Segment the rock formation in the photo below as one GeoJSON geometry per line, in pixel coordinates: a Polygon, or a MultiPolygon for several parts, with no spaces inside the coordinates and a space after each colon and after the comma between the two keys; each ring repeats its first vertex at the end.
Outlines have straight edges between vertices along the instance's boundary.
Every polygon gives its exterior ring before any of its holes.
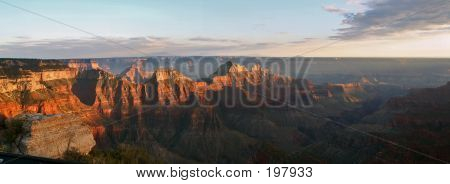
{"type": "Polygon", "coordinates": [[[45,116],[41,114],[26,114],[17,117],[14,119],[24,122],[23,126],[24,134],[19,136],[17,140],[17,152],[23,154],[42,157],[53,158],[63,158],[65,151],[76,151],[85,155],[89,153],[96,143],[92,134],[90,126],[86,124],[77,116],[68,114],[62,115],[45,116]]]}
{"type": "Polygon", "coordinates": [[[293,109],[288,109],[284,103],[300,95],[301,99],[322,93],[328,98],[364,91],[358,83],[350,84],[328,85],[323,92],[310,81],[305,79],[295,79],[275,74],[257,64],[248,69],[241,65],[229,62],[222,66],[207,79],[203,81],[196,81],[173,69],[157,69],[149,73],[142,70],[139,64],[133,65],[119,75],[115,75],[102,69],[89,61],[73,60],[64,62],[35,61],[35,67],[20,61],[4,62],[3,69],[18,66],[26,70],[24,74],[13,76],[5,72],[1,78],[4,91],[0,93],[0,118],[9,119],[21,114],[27,117],[40,117],[36,120],[29,120],[26,129],[30,134],[25,134],[19,142],[18,152],[40,156],[59,158],[66,151],[73,148],[84,154],[88,153],[95,144],[97,149],[110,149],[120,144],[130,144],[144,148],[150,152],[163,156],[166,161],[174,162],[229,163],[269,163],[282,160],[291,159],[290,155],[281,155],[277,153],[291,153],[301,151],[308,146],[314,141],[333,141],[333,137],[342,132],[337,131],[324,119],[293,109]],[[25,89],[17,85],[16,80],[28,81],[25,89]],[[244,103],[255,104],[255,108],[245,108],[244,103]],[[235,102],[235,106],[225,106],[229,102],[235,102]],[[279,105],[279,108],[271,108],[271,105],[279,105]],[[49,147],[37,147],[44,143],[49,147]],[[261,105],[258,101],[269,101],[261,105]],[[181,105],[190,104],[187,108],[181,105]],[[215,106],[208,104],[212,104],[217,100],[215,106]]]}
{"type": "MultiPolygon", "coordinates": [[[[329,83],[325,86],[313,86],[312,93],[313,99],[317,101],[324,100],[332,98],[336,98],[344,100],[345,102],[354,103],[358,103],[362,101],[357,95],[358,94],[365,94],[366,92],[364,89],[363,85],[359,82],[354,82],[350,83],[343,83],[339,84],[329,83]]],[[[366,85],[370,85],[368,84],[363,84],[366,85]]]]}
{"type": "Polygon", "coordinates": [[[388,144],[381,146],[375,158],[373,158],[373,162],[378,163],[443,163],[439,160],[449,161],[450,157],[450,101],[450,82],[445,85],[437,88],[419,89],[414,89],[406,96],[392,98],[381,108],[376,112],[364,118],[362,122],[369,127],[382,126],[382,128],[373,129],[377,135],[401,145],[415,150],[428,155],[427,157],[407,151],[399,151],[398,147],[388,144]],[[380,157],[384,160],[375,159],[380,157]],[[436,158],[438,159],[430,159],[430,157],[436,158]]]}
{"type": "Polygon", "coordinates": [[[65,61],[65,62],[69,68],[73,68],[79,70],[77,71],[81,72],[89,70],[97,70],[101,69],[97,62],[95,60],[85,59],[84,60],[78,59],[72,59],[65,61]]]}
{"type": "Polygon", "coordinates": [[[130,82],[138,84],[142,84],[143,83],[150,78],[153,74],[153,72],[151,71],[147,71],[143,68],[143,64],[142,61],[133,64],[122,72],[118,77],[122,79],[128,80],[130,82]]]}

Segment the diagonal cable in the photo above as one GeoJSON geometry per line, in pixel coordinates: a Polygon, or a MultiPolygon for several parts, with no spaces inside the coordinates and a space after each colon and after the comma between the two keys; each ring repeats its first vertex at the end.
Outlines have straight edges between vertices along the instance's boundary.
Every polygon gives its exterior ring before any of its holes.
{"type": "Polygon", "coordinates": [[[119,42],[100,35],[93,33],[75,26],[66,23],[58,20],[39,13],[25,8],[19,6],[3,0],[0,0],[0,3],[2,3],[6,5],[17,9],[28,13],[34,15],[48,20],[55,23],[72,29],[100,39],[113,44],[117,45],[121,47],[132,51],[138,53],[143,56],[148,56],[148,53],[146,53],[137,49],[123,44],[119,42]]]}

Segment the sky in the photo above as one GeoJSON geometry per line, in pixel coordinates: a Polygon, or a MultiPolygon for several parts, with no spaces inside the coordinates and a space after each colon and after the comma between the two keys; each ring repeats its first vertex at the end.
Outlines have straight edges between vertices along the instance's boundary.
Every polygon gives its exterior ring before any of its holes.
{"type": "Polygon", "coordinates": [[[450,57],[450,0],[267,0],[138,0],[42,0],[38,1],[22,0],[0,0],[0,57],[41,58],[74,58],[147,56],[160,55],[222,55],[245,56],[276,56],[343,57],[450,57]]]}

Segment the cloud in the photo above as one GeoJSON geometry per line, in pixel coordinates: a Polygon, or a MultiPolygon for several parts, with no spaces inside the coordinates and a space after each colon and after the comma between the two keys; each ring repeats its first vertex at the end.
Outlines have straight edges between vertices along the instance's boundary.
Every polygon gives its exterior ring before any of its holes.
{"type": "Polygon", "coordinates": [[[30,37],[26,36],[17,36],[14,38],[21,40],[30,39],[30,37]]]}
{"type": "Polygon", "coordinates": [[[288,32],[282,31],[280,32],[276,32],[276,34],[281,35],[287,35],[291,34],[288,32]]]}
{"type": "Polygon", "coordinates": [[[95,38],[73,39],[54,39],[32,40],[22,40],[1,44],[0,43],[0,48],[2,51],[2,57],[19,57],[42,58],[64,58],[87,57],[122,56],[132,54],[132,55],[141,56],[145,55],[151,51],[149,48],[153,47],[158,48],[168,44],[167,41],[153,40],[147,37],[142,37],[120,38],[110,37],[112,38],[95,38]]]}
{"type": "Polygon", "coordinates": [[[352,5],[358,5],[362,4],[362,1],[360,0],[346,0],[346,3],[352,5]]]}
{"type": "Polygon", "coordinates": [[[61,59],[62,58],[88,58],[111,57],[143,56],[162,55],[222,55],[244,54],[252,52],[261,52],[286,46],[290,43],[262,42],[258,42],[254,43],[228,39],[194,38],[186,40],[176,40],[160,37],[147,36],[145,37],[117,38],[118,37],[98,38],[68,39],[18,40],[17,41],[0,44],[1,53],[0,57],[45,58],[61,59]]]}
{"type": "Polygon", "coordinates": [[[288,43],[291,44],[297,45],[307,43],[315,39],[316,38],[305,38],[301,40],[291,41],[288,43]]]}
{"type": "Polygon", "coordinates": [[[166,41],[170,39],[168,37],[164,37],[152,36],[147,36],[146,38],[151,40],[160,41],[166,41]]]}
{"type": "Polygon", "coordinates": [[[347,10],[340,8],[339,8],[334,5],[326,5],[322,6],[323,9],[328,12],[333,13],[337,13],[341,14],[346,12],[347,10]]]}
{"type": "Polygon", "coordinates": [[[199,37],[193,37],[195,38],[190,38],[189,41],[200,42],[223,42],[236,43],[240,43],[240,41],[239,40],[227,39],[219,39],[215,38],[199,37]]]}
{"type": "Polygon", "coordinates": [[[288,42],[291,44],[302,44],[308,42],[305,40],[297,40],[299,41],[294,41],[288,42]]]}
{"type": "Polygon", "coordinates": [[[446,0],[375,0],[363,3],[367,8],[365,11],[357,13],[345,13],[343,23],[346,27],[338,29],[338,34],[332,38],[341,39],[357,39],[371,37],[376,37],[391,36],[406,32],[434,31],[439,27],[444,27],[450,25],[450,1],[446,0]]]}

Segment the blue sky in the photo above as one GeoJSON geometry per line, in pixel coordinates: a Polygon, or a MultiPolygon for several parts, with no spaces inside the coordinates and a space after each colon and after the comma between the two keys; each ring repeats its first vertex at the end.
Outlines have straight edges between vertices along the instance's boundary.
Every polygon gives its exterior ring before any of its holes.
{"type": "MultiPolygon", "coordinates": [[[[132,56],[147,53],[151,55],[258,55],[291,56],[332,41],[330,37],[344,40],[339,49],[317,52],[317,56],[340,55],[372,56],[368,51],[361,53],[361,44],[380,45],[385,44],[386,40],[394,40],[395,47],[404,47],[397,44],[405,41],[395,36],[395,29],[381,39],[362,39],[359,28],[379,17],[365,17],[344,26],[343,22],[350,20],[345,15],[349,13],[365,13],[382,6],[363,4],[372,2],[368,0],[325,0],[321,1],[299,0],[262,0],[256,1],[246,0],[144,0],[76,0],[42,0],[38,1],[20,0],[1,0],[19,7],[37,13],[94,34],[143,52],[134,52],[87,34],[0,2],[0,25],[4,25],[0,32],[0,57],[52,57],[56,58],[67,57],[97,57],[132,56]],[[353,53],[347,50],[352,48],[357,51],[353,53]],[[83,44],[89,45],[84,49],[83,44]],[[352,29],[342,30],[347,27],[352,29]]],[[[445,17],[434,27],[441,29],[447,25],[449,17],[445,17]]],[[[428,26],[419,29],[414,27],[407,31],[429,30],[428,26]]],[[[410,9],[400,9],[406,12],[413,12],[416,7],[411,6],[410,9]]],[[[394,2],[387,2],[393,7],[402,5],[394,2]]],[[[405,3],[416,3],[420,0],[406,0],[405,3]]],[[[431,55],[428,50],[421,55],[431,55]]],[[[429,44],[430,40],[419,40],[429,44]]],[[[379,8],[381,12],[394,10],[387,10],[379,8]]],[[[408,23],[408,27],[416,24],[408,23]]],[[[378,33],[372,32],[376,37],[378,33]]],[[[380,17],[386,19],[390,17],[380,17]]]]}
{"type": "MultiPolygon", "coordinates": [[[[42,0],[38,1],[20,0],[10,1],[21,7],[43,14],[47,16],[100,35],[109,36],[125,36],[130,37],[151,35],[173,37],[195,37],[199,36],[212,37],[254,37],[259,39],[263,37],[277,37],[277,33],[291,33],[293,37],[301,38],[305,36],[328,36],[341,20],[336,15],[324,13],[321,6],[330,1],[303,1],[293,0],[283,1],[263,0],[257,2],[253,1],[231,0],[224,1],[216,0],[195,0],[191,1],[181,0],[170,1],[164,0],[146,0],[134,1],[100,0],[93,1],[83,0],[79,1],[63,0],[42,0]]],[[[2,25],[11,25],[7,30],[2,30],[2,37],[26,36],[40,38],[59,36],[63,37],[70,36],[86,36],[81,33],[53,23],[14,8],[2,6],[0,13],[0,17],[8,17],[0,20],[2,25]]]]}

